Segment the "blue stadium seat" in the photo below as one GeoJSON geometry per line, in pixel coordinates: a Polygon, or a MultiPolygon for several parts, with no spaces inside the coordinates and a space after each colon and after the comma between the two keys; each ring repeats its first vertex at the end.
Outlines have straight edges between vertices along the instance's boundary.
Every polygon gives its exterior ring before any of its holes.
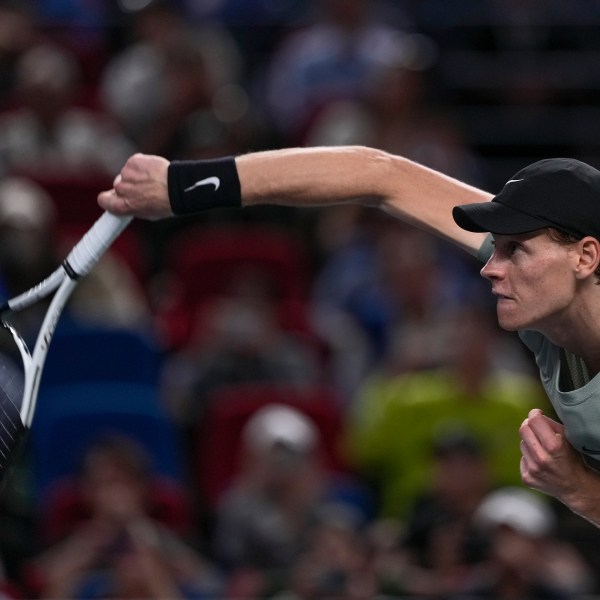
{"type": "Polygon", "coordinates": [[[29,458],[33,476],[33,485],[40,498],[48,486],[59,478],[72,475],[78,470],[81,457],[89,445],[110,434],[123,434],[131,437],[147,450],[154,470],[157,475],[179,479],[183,476],[183,456],[177,429],[160,404],[156,387],[147,384],[116,381],[96,381],[47,386],[40,392],[37,409],[32,426],[28,443],[29,458]]]}
{"type": "Polygon", "coordinates": [[[106,380],[155,385],[158,381],[162,356],[159,348],[149,335],[133,329],[121,328],[89,327],[71,325],[66,315],[56,332],[49,350],[41,381],[43,387],[59,384],[106,380]]]}

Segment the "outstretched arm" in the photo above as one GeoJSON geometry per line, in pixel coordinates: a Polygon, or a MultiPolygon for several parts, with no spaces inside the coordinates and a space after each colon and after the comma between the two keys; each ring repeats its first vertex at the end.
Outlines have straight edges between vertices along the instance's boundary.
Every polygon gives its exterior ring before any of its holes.
{"type": "MultiPolygon", "coordinates": [[[[350,202],[377,207],[403,220],[455,243],[472,254],[476,253],[484,238],[483,234],[467,232],[459,228],[452,219],[451,210],[454,205],[491,200],[490,194],[404,158],[371,148],[351,146],[342,147],[294,148],[252,153],[236,157],[235,161],[240,182],[242,205],[276,204],[294,206],[322,206],[350,202]]],[[[131,157],[115,180],[114,189],[99,194],[98,203],[105,209],[118,214],[131,214],[143,218],[157,219],[172,215],[167,183],[169,162],[162,158],[137,154],[131,157]]]]}
{"type": "Polygon", "coordinates": [[[522,455],[521,474],[523,482],[530,487],[552,496],[562,502],[574,512],[600,528],[600,474],[586,465],[581,455],[569,443],[564,434],[564,426],[545,416],[540,409],[533,409],[520,427],[522,455]]]}

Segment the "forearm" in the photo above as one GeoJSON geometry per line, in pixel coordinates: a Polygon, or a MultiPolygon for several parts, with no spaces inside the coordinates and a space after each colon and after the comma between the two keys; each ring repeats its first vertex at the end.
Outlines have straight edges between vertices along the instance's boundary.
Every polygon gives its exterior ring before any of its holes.
{"type": "Polygon", "coordinates": [[[240,179],[243,202],[245,206],[260,204],[276,204],[294,206],[319,206],[350,202],[378,205],[384,198],[385,190],[384,183],[385,173],[388,168],[386,154],[363,147],[318,147],[314,148],[294,148],[246,154],[235,158],[240,179]]]}
{"type": "Polygon", "coordinates": [[[243,205],[276,204],[295,206],[320,206],[351,202],[377,207],[409,223],[452,241],[472,253],[481,246],[484,236],[464,231],[456,226],[451,215],[452,207],[459,204],[487,201],[491,198],[490,194],[404,158],[371,148],[353,146],[339,147],[296,148],[248,154],[236,158],[241,187],[243,205]]]}

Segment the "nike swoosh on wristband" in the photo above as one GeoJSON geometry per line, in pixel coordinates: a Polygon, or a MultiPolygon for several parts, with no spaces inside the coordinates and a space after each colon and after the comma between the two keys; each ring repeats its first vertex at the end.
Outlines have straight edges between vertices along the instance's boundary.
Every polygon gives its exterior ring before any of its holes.
{"type": "Polygon", "coordinates": [[[214,185],[214,191],[218,190],[220,186],[220,180],[217,176],[213,176],[197,181],[192,185],[184,189],[184,192],[188,192],[193,190],[199,187],[207,185],[214,185]]]}
{"type": "Polygon", "coordinates": [[[524,179],[511,179],[506,182],[506,184],[511,183],[524,181],[524,179]]]}

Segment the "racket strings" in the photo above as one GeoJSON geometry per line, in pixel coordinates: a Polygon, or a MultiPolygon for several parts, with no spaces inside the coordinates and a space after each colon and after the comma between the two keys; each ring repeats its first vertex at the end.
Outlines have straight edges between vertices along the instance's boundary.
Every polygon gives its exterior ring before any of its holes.
{"type": "Polygon", "coordinates": [[[22,421],[19,409],[22,402],[24,388],[22,372],[8,356],[0,353],[0,471],[4,470],[9,464],[25,428],[22,421]]]}

